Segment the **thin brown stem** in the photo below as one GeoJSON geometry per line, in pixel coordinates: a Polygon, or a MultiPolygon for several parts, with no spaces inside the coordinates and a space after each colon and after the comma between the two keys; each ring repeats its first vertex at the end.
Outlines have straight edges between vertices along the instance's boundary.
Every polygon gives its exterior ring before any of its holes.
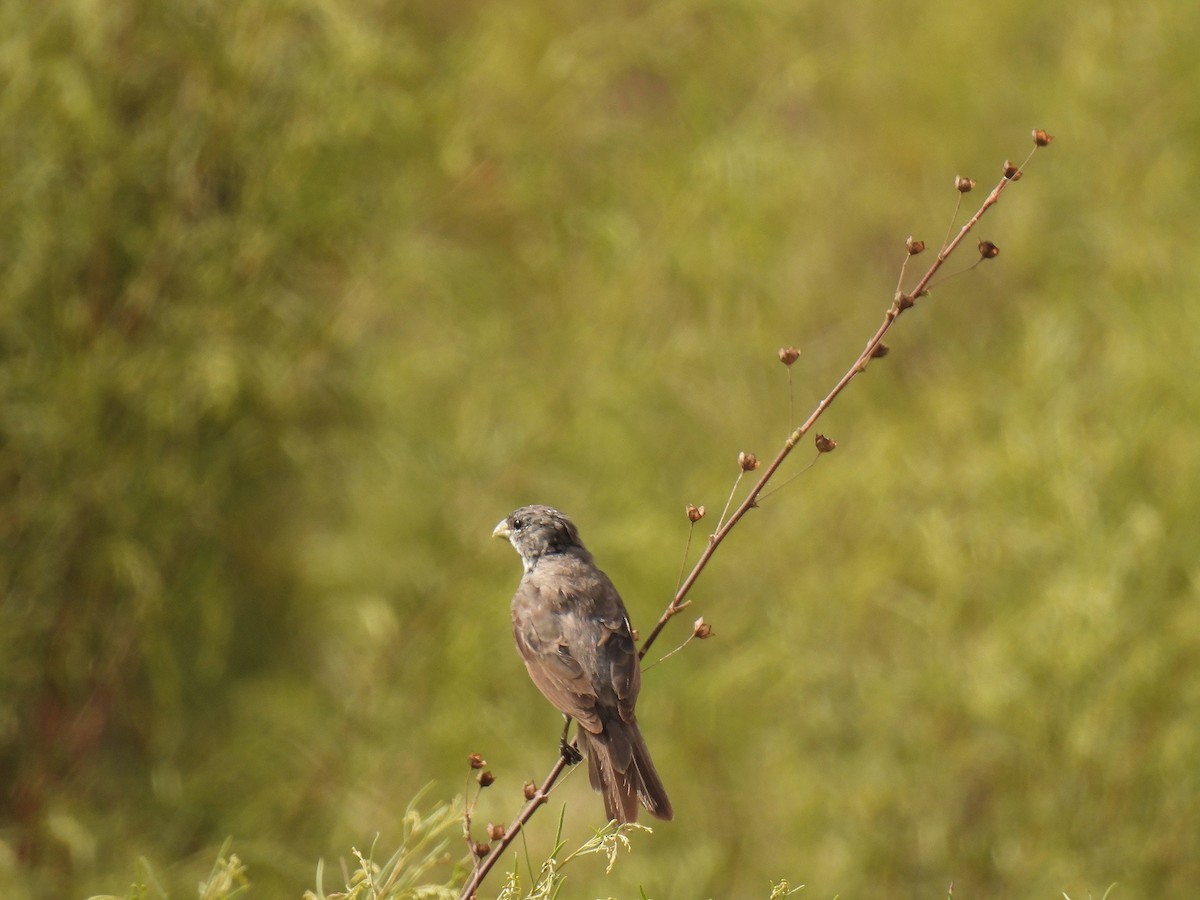
{"type": "Polygon", "coordinates": [[[695,529],[695,521],[689,521],[689,527],[688,534],[676,584],[677,589],[681,585],[686,569],[687,560],[690,553],[690,548],[695,529]]]}
{"type": "Polygon", "coordinates": [[[739,473],[731,489],[730,494],[726,502],[723,510],[718,520],[718,528],[725,521],[725,517],[736,493],[737,489],[746,470],[742,469],[739,473]]]}
{"type": "Polygon", "coordinates": [[[789,407],[788,429],[794,428],[794,421],[795,415],[794,410],[795,406],[794,401],[794,392],[791,366],[787,366],[788,391],[789,407]]]}
{"type": "Polygon", "coordinates": [[[942,248],[946,247],[953,231],[953,227],[960,211],[964,194],[959,192],[954,211],[950,220],[945,237],[942,244],[942,248]]]}

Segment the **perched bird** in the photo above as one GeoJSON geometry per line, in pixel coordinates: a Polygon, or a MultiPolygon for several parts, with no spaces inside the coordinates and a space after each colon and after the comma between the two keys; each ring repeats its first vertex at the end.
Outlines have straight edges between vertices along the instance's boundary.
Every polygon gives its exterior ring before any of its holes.
{"type": "Polygon", "coordinates": [[[512,622],[517,647],[535,684],[552,704],[566,716],[577,721],[580,749],[587,754],[591,787],[602,793],[608,818],[623,823],[637,821],[639,801],[656,818],[672,819],[672,806],[650,758],[635,717],[635,706],[640,687],[640,666],[632,631],[622,599],[608,577],[596,566],[570,519],[552,507],[536,505],[516,509],[496,526],[493,536],[509,540],[523,561],[524,573],[512,602],[512,622]]]}

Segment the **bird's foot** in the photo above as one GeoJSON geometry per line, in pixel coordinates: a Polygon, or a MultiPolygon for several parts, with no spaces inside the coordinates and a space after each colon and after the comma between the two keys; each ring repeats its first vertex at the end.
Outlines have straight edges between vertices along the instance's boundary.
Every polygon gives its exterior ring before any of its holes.
{"type": "Polygon", "coordinates": [[[575,746],[567,742],[565,735],[560,742],[560,752],[563,759],[567,764],[573,766],[582,761],[583,757],[579,750],[575,746]]]}

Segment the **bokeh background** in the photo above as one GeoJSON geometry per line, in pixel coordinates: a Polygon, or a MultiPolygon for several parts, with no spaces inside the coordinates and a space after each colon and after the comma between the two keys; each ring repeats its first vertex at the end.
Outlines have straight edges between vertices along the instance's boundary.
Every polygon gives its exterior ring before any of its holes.
{"type": "MultiPolygon", "coordinates": [[[[490,530],[513,507],[536,500],[568,510],[645,632],[673,593],[684,552],[687,502],[721,508],[743,449],[771,456],[791,426],[783,344],[803,350],[792,374],[797,422],[852,361],[888,306],[909,233],[938,245],[951,219],[957,173],[990,187],[1039,126],[1058,136],[980,226],[1001,256],[936,288],[892,333],[892,353],[853,384],[820,424],[840,448],[762,504],[725,545],[691,596],[717,633],[647,673],[639,714],[678,812],[605,877],[601,859],[572,864],[569,896],[756,897],[784,876],[813,897],[914,896],[999,897],[1192,896],[1200,879],[1200,315],[1195,186],[1200,175],[1200,5],[1184,3],[853,3],[685,0],[599,4],[295,0],[273,3],[66,0],[0,8],[0,895],[15,900],[126,892],[143,857],[164,889],[188,897],[230,836],[259,897],[296,897],[355,846],[395,847],[412,796],[431,809],[465,790],[467,753],[482,752],[499,781],[481,798],[475,821],[506,820],[553,761],[560,720],[529,683],[510,641],[507,606],[520,566],[490,530]]],[[[562,804],[569,843],[599,824],[600,804],[577,771],[528,832],[528,857],[545,858],[562,804]]],[[[665,652],[689,632],[677,621],[657,646],[665,652]]],[[[799,473],[815,454],[803,447],[783,474],[799,473]]]]}

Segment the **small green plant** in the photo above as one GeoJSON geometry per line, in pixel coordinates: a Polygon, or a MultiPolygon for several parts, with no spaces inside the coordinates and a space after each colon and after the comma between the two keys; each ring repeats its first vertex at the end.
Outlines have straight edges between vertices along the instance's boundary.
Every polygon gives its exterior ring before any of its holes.
{"type": "Polygon", "coordinates": [[[230,900],[247,892],[250,884],[246,868],[237,855],[230,852],[232,838],[228,838],[223,845],[207,880],[200,884],[198,892],[199,900],[230,900]]]}
{"type": "Polygon", "coordinates": [[[787,897],[797,893],[805,887],[803,884],[792,887],[786,879],[782,879],[777,883],[773,885],[769,896],[769,900],[777,900],[780,898],[787,897]]]}
{"type": "MultiPolygon", "coordinates": [[[[227,838],[220,849],[207,878],[199,883],[196,896],[201,900],[232,900],[247,893],[250,888],[246,867],[235,853],[231,853],[232,838],[227,838]]],[[[87,900],[167,900],[170,894],[157,877],[149,863],[144,857],[138,860],[136,875],[128,893],[122,896],[112,895],[94,895],[87,900]]]]}
{"type": "Polygon", "coordinates": [[[426,791],[422,790],[410,803],[403,818],[403,832],[399,846],[384,863],[375,862],[375,843],[367,853],[352,849],[358,864],[346,877],[345,889],[326,893],[324,886],[324,860],[317,862],[316,889],[304,892],[304,900],[407,900],[454,897],[457,893],[447,885],[456,883],[464,877],[450,855],[449,846],[460,830],[463,814],[461,800],[443,804],[424,814],[417,806],[426,791]]]}
{"type": "MultiPolygon", "coordinates": [[[[1100,900],[1108,900],[1116,886],[1116,882],[1110,884],[1102,896],[1100,900]]],[[[1073,900],[1065,891],[1062,894],[1065,900],[1073,900]]],[[[1092,900],[1092,895],[1089,890],[1088,896],[1089,900],[1092,900]]]]}
{"type": "Polygon", "coordinates": [[[560,858],[566,844],[563,835],[563,820],[564,808],[560,813],[553,850],[534,877],[530,865],[532,885],[527,892],[522,890],[520,873],[515,869],[509,873],[498,895],[498,900],[552,900],[559,896],[565,881],[562,870],[574,860],[585,856],[601,854],[607,856],[606,874],[611,873],[621,849],[630,852],[633,848],[628,836],[634,831],[653,832],[650,827],[633,823],[618,824],[612,821],[594,832],[592,836],[575,850],[560,858]]]}

